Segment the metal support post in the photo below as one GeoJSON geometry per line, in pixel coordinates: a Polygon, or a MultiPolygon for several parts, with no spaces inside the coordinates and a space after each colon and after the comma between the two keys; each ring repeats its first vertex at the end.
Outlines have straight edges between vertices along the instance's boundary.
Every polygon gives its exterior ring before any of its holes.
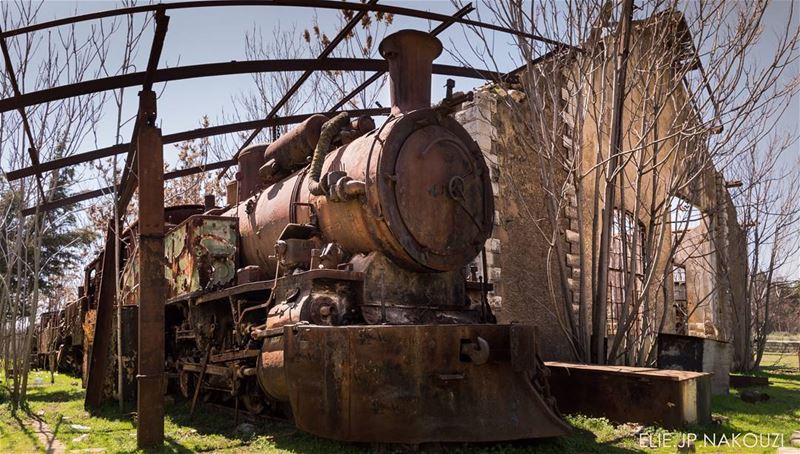
{"type": "Polygon", "coordinates": [[[137,407],[138,420],[137,435],[137,447],[142,448],[163,446],[164,434],[164,402],[163,398],[164,376],[164,303],[165,289],[164,266],[164,204],[163,145],[160,129],[155,126],[156,112],[155,93],[151,90],[141,91],[136,146],[139,195],[139,222],[137,234],[139,238],[139,266],[137,291],[139,304],[138,321],[138,369],[137,382],[138,386],[137,407]]]}

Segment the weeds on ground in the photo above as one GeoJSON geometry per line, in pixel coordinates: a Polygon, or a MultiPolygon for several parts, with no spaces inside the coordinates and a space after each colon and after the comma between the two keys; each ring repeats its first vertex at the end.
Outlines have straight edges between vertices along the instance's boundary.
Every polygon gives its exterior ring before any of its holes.
{"type": "MultiPolygon", "coordinates": [[[[719,422],[708,426],[692,427],[677,433],[658,428],[639,426],[635,424],[614,424],[606,419],[574,415],[566,416],[574,430],[570,435],[556,439],[485,445],[462,445],[456,444],[412,446],[344,444],[318,438],[304,433],[284,422],[267,420],[245,426],[234,422],[233,414],[201,406],[193,418],[189,418],[189,404],[182,400],[166,404],[165,447],[157,452],[265,452],[274,453],[381,452],[390,453],[420,450],[430,452],[496,453],[513,452],[554,453],[582,452],[593,453],[674,453],[676,440],[691,433],[701,441],[695,443],[696,452],[744,452],[743,447],[702,445],[703,437],[729,437],[738,433],[782,433],[787,445],[792,431],[800,429],[800,371],[782,364],[770,367],[759,373],[770,377],[771,385],[763,390],[771,396],[769,401],[751,405],[739,399],[739,392],[734,390],[727,396],[714,397],[712,405],[719,422]],[[668,433],[673,437],[673,445],[653,449],[640,444],[640,437],[662,437],[668,433]]],[[[34,385],[29,389],[29,406],[13,415],[9,409],[7,388],[0,387],[0,452],[30,452],[44,448],[29,426],[30,418],[42,418],[68,450],[103,448],[107,453],[136,452],[135,409],[129,404],[122,412],[113,402],[91,415],[83,409],[84,392],[77,378],[57,374],[53,385],[47,372],[33,372],[29,381],[34,385]]],[[[775,452],[774,448],[749,450],[753,452],[775,452]]]]}

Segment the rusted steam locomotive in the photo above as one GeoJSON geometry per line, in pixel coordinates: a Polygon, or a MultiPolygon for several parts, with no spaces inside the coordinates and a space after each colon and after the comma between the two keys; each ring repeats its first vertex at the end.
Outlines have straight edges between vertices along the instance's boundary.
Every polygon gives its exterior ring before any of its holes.
{"type": "MultiPolygon", "coordinates": [[[[547,390],[546,369],[536,353],[535,327],[519,324],[497,325],[485,298],[488,285],[470,278],[464,270],[479,254],[492,229],[494,209],[489,174],[481,152],[466,130],[451,118],[446,104],[430,107],[431,65],[442,49],[440,41],[426,33],[406,29],[387,37],[378,48],[390,67],[391,115],[378,129],[371,118],[314,115],[270,144],[250,146],[239,155],[236,185],[229,187],[227,208],[180,207],[166,210],[170,228],[165,234],[166,276],[166,369],[172,386],[191,399],[197,389],[201,398],[228,402],[254,413],[269,412],[290,418],[303,430],[329,439],[369,442],[473,442],[557,436],[569,431],[547,390]]],[[[123,305],[135,308],[136,235],[129,235],[123,277],[123,305]]],[[[96,287],[87,273],[87,294],[96,287]]]]}

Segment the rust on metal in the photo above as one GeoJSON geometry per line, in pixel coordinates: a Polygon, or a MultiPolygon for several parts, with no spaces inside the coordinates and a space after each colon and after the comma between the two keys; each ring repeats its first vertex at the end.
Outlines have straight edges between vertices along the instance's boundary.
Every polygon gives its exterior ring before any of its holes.
{"type": "Polygon", "coordinates": [[[137,425],[137,447],[142,448],[162,445],[164,437],[163,379],[164,371],[164,297],[166,293],[164,276],[164,209],[163,148],[159,129],[155,127],[155,92],[143,90],[140,94],[139,129],[137,139],[139,195],[139,219],[138,224],[139,246],[139,284],[137,288],[139,307],[138,366],[137,425]]]}
{"type": "MultiPolygon", "coordinates": [[[[230,189],[229,207],[185,206],[163,209],[163,142],[155,123],[155,98],[144,90],[129,162],[135,166],[120,188],[122,206],[136,183],[140,186],[140,218],[124,235],[127,250],[122,276],[125,307],[138,308],[138,323],[126,323],[127,329],[138,329],[137,350],[118,359],[122,365],[138,360],[139,447],[156,446],[163,438],[163,391],[177,388],[195,406],[212,400],[244,412],[289,418],[309,433],[345,441],[419,443],[428,442],[478,442],[559,436],[570,429],[560,417],[548,383],[548,370],[538,356],[535,327],[520,324],[498,325],[484,296],[489,284],[465,277],[493,227],[493,195],[484,156],[470,134],[449,115],[470,96],[455,96],[431,108],[429,89],[441,43],[430,33],[402,31],[388,37],[379,47],[391,74],[392,114],[377,130],[371,117],[341,114],[312,117],[271,144],[253,145],[238,155],[238,183],[230,189]]],[[[86,294],[102,294],[101,282],[86,273],[86,294]]],[[[148,80],[156,80],[155,64],[150,64],[148,80]]],[[[100,341],[100,310],[95,338],[100,341]]],[[[84,319],[92,320],[91,303],[84,319]]]]}
{"type": "Polygon", "coordinates": [[[96,297],[96,308],[92,317],[94,321],[88,353],[85,406],[90,409],[98,409],[103,401],[103,388],[109,356],[110,342],[112,335],[112,324],[115,293],[115,273],[113,248],[115,243],[115,233],[110,224],[106,234],[106,241],[102,256],[101,269],[99,273],[99,290],[96,297]]]}
{"type": "Polygon", "coordinates": [[[238,261],[237,248],[238,242],[237,219],[214,216],[193,215],[165,234],[164,245],[166,262],[165,271],[165,279],[168,284],[167,298],[173,298],[185,294],[211,290],[226,286],[234,280],[238,261]]]}
{"type": "Polygon", "coordinates": [[[438,39],[427,33],[415,30],[403,30],[387,37],[380,43],[379,50],[381,54],[389,63],[389,89],[393,115],[403,113],[423,108],[428,108],[431,104],[431,84],[432,62],[442,53],[442,44],[438,39]]]}
{"type": "Polygon", "coordinates": [[[550,388],[562,411],[606,418],[616,422],[636,422],[642,424],[655,424],[669,428],[680,428],[690,424],[704,424],[711,421],[711,376],[704,373],[621,366],[588,365],[554,362],[545,363],[551,372],[550,388]]]}
{"type": "Polygon", "coordinates": [[[353,179],[359,179],[366,175],[366,210],[356,201],[345,203],[334,202],[309,194],[304,173],[298,173],[225,214],[239,218],[243,257],[249,263],[257,264],[267,271],[277,266],[271,251],[289,219],[292,205],[312,202],[314,209],[298,210],[299,223],[310,223],[315,211],[323,237],[332,238],[347,251],[358,252],[381,251],[396,261],[416,268],[439,271],[451,271],[457,269],[479,252],[485,236],[491,232],[494,210],[488,171],[480,150],[461,126],[449,117],[439,117],[429,110],[423,109],[387,121],[382,128],[351,142],[347,147],[330,153],[323,166],[323,172],[344,171],[353,179]],[[416,171],[424,158],[428,170],[423,173],[416,171]],[[293,196],[292,188],[298,185],[297,179],[301,180],[299,195],[293,196]],[[376,143],[382,144],[383,152],[375,156],[376,143]]]}
{"type": "MultiPolygon", "coordinates": [[[[325,115],[315,114],[280,137],[272,143],[263,152],[263,167],[259,168],[260,183],[265,187],[273,184],[285,178],[292,173],[308,165],[308,159],[312,154],[318,140],[323,123],[329,119],[325,115]]],[[[244,149],[242,155],[248,150],[244,149]]]]}
{"type": "MultiPolygon", "coordinates": [[[[199,128],[163,135],[163,144],[177,143],[184,141],[244,131],[256,128],[263,125],[268,126],[283,126],[300,123],[316,113],[274,117],[271,121],[253,120],[199,128]]],[[[130,142],[72,155],[41,163],[37,166],[31,166],[16,170],[8,171],[7,176],[9,182],[28,176],[65,167],[125,153],[130,149],[130,142]]],[[[373,115],[385,115],[389,113],[389,108],[349,109],[350,116],[373,115]]],[[[232,159],[195,167],[199,169],[214,170],[224,165],[234,165],[236,161],[232,159]]],[[[180,169],[166,174],[165,178],[169,179],[170,175],[185,175],[185,169],[180,169]]],[[[110,192],[113,188],[105,189],[105,193],[110,192]]]]}
{"type": "Polygon", "coordinates": [[[535,375],[536,367],[513,372],[511,358],[516,354],[510,344],[510,325],[442,325],[438,326],[360,326],[340,327],[298,326],[285,328],[285,369],[295,423],[302,429],[319,436],[345,441],[419,443],[430,442],[475,442],[561,436],[570,430],[547,397],[533,391],[534,382],[544,379],[535,375]],[[461,344],[483,337],[489,347],[488,361],[478,365],[461,354],[461,344]]]}
{"type": "MultiPolygon", "coordinates": [[[[371,11],[380,12],[443,22],[453,19],[449,16],[422,10],[386,5],[366,5],[362,3],[332,1],[328,0],[259,0],[205,0],[201,1],[191,1],[146,5],[108,10],[49,21],[3,32],[0,36],[7,37],[63,25],[104,18],[159,10],[196,8],[207,7],[255,6],[287,6],[344,10],[371,11]]],[[[573,46],[523,31],[492,24],[466,19],[460,17],[455,20],[463,24],[498,31],[509,34],[528,38],[559,47],[581,50],[573,46]]]]}
{"type": "Polygon", "coordinates": [[[208,364],[211,352],[212,345],[209,345],[205,355],[201,366],[199,370],[200,374],[196,384],[191,404],[189,416],[192,417],[196,408],[197,401],[199,396],[203,381],[204,377],[208,370],[209,364],[208,364]]]}
{"type": "MultiPolygon", "coordinates": [[[[324,60],[310,59],[264,60],[224,62],[201,64],[158,69],[153,76],[153,82],[165,82],[198,78],[261,72],[283,72],[311,70],[316,71],[375,71],[386,70],[387,64],[384,60],[357,58],[329,58],[324,60]]],[[[133,72],[127,74],[74,83],[22,94],[18,97],[0,99],[0,112],[5,112],[20,108],[76,96],[140,85],[146,81],[147,72],[133,72]]],[[[488,80],[500,80],[505,74],[487,69],[439,64],[432,67],[436,74],[488,80]]]]}

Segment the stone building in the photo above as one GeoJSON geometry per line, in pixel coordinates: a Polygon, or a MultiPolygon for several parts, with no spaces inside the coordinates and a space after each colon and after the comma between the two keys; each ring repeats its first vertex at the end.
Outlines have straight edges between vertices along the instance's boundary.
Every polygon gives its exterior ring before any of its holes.
{"type": "MultiPolygon", "coordinates": [[[[610,345],[621,320],[633,321],[626,332],[643,334],[637,347],[613,362],[635,364],[652,362],[653,341],[659,332],[699,335],[732,342],[738,355],[748,350],[748,310],[745,298],[746,242],[723,178],[705,153],[705,139],[713,130],[685,138],[676,131],[703,127],[686,86],[673,80],[685,65],[695,65],[686,50],[692,47],[690,35],[681,14],[669,13],[634,22],[623,122],[623,153],[613,207],[606,312],[606,336],[610,345]],[[638,315],[619,313],[630,309],[621,304],[627,291],[638,296],[638,315]],[[648,171],[642,162],[659,162],[648,171]],[[640,297],[644,287],[648,297],[640,297]]],[[[489,84],[475,91],[474,101],[464,104],[456,117],[474,137],[484,153],[491,174],[496,206],[494,233],[486,245],[487,276],[494,285],[489,301],[500,322],[528,322],[538,326],[541,352],[546,360],[579,360],[590,340],[577,334],[592,326],[592,279],[598,254],[599,216],[604,205],[605,180],[597,170],[610,149],[607,117],[611,108],[609,82],[614,77],[613,53],[557,50],[516,71],[520,83],[489,84]]],[[[614,45],[610,37],[598,36],[599,44],[581,46],[585,49],[614,45]]]]}

